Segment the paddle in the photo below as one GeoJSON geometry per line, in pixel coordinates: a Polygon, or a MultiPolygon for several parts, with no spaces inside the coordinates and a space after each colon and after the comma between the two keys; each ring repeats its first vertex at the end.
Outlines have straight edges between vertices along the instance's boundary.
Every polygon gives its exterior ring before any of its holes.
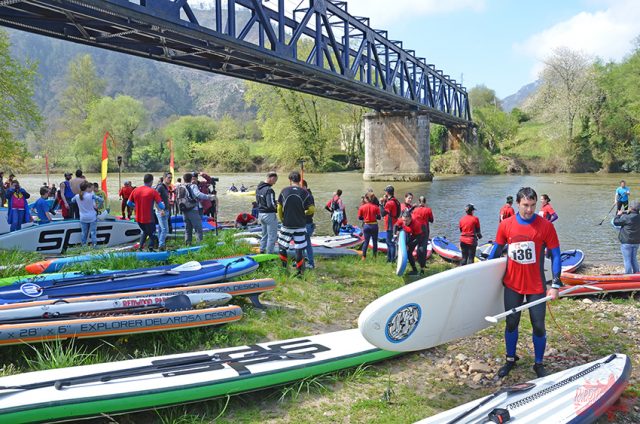
{"type": "MultiPolygon", "coordinates": [[[[541,303],[547,302],[553,298],[550,296],[546,296],[546,297],[524,304],[520,306],[496,315],[492,316],[486,316],[485,320],[492,323],[497,323],[501,319],[513,314],[530,308],[541,303]]],[[[565,296],[569,293],[576,290],[581,288],[585,288],[596,291],[601,291],[604,289],[598,287],[585,284],[583,285],[577,285],[563,291],[559,296],[565,296]]]]}
{"type": "Polygon", "coordinates": [[[602,225],[602,224],[604,221],[609,215],[614,208],[616,206],[617,202],[614,202],[613,206],[611,208],[608,212],[600,222],[598,225],[602,225]]]}
{"type": "Polygon", "coordinates": [[[30,384],[11,386],[0,386],[0,390],[29,390],[53,386],[58,390],[73,385],[97,382],[106,382],[121,379],[153,374],[161,374],[165,377],[198,372],[209,372],[216,369],[223,369],[225,364],[239,371],[234,365],[249,364],[289,359],[296,360],[312,359],[314,356],[312,352],[295,353],[280,349],[273,349],[266,351],[256,351],[240,357],[231,358],[223,352],[211,355],[201,354],[175,358],[152,361],[151,365],[147,365],[68,378],[44,381],[30,384]]]}
{"type": "Polygon", "coordinates": [[[87,283],[105,281],[114,281],[142,275],[177,275],[181,272],[198,271],[202,269],[201,263],[197,261],[190,261],[168,270],[150,270],[119,274],[99,275],[83,277],[78,277],[79,281],[73,281],[65,282],[65,280],[53,280],[51,286],[54,287],[60,287],[84,284],[87,283]]]}
{"type": "Polygon", "coordinates": [[[522,383],[507,387],[503,388],[492,394],[472,408],[455,417],[453,420],[447,422],[447,424],[453,424],[458,422],[494,399],[498,396],[504,393],[508,395],[512,393],[516,393],[520,392],[527,391],[535,387],[535,383],[530,383],[522,383]]]}

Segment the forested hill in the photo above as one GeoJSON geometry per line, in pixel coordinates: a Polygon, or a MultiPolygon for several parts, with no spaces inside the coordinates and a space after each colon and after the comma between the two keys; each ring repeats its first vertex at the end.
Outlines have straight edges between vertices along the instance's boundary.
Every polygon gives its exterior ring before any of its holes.
{"type": "Polygon", "coordinates": [[[90,54],[95,64],[99,77],[106,81],[106,89],[103,95],[112,96],[119,94],[126,94],[142,101],[146,108],[152,121],[157,124],[162,122],[171,115],[207,115],[217,119],[227,115],[237,118],[242,118],[254,115],[253,111],[245,108],[243,97],[245,86],[243,81],[219,75],[199,71],[124,54],[15,30],[9,30],[12,54],[15,58],[28,59],[37,62],[40,78],[37,84],[35,99],[47,121],[57,118],[60,95],[65,87],[64,78],[68,71],[68,65],[77,55],[90,54]]]}

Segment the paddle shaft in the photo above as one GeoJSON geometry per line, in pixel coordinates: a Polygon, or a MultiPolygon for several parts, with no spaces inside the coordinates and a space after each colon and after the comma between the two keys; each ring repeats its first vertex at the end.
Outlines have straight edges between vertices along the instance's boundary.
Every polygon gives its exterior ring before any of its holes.
{"type": "Polygon", "coordinates": [[[513,386],[507,387],[496,392],[490,395],[485,399],[472,408],[455,417],[455,418],[447,422],[446,424],[453,424],[458,422],[494,399],[498,396],[504,393],[509,394],[514,393],[531,390],[530,389],[536,386],[534,383],[522,383],[513,386]]]}
{"type": "MultiPolygon", "coordinates": [[[[539,304],[552,300],[552,296],[547,296],[542,298],[522,305],[499,314],[492,316],[488,316],[484,319],[490,322],[495,323],[499,320],[508,316],[528,309],[539,304]]],[[[559,295],[559,297],[581,288],[587,288],[596,291],[601,291],[601,288],[589,285],[578,285],[565,290],[559,295]]]]}
{"type": "Polygon", "coordinates": [[[608,212],[600,222],[598,225],[602,225],[602,224],[604,221],[609,215],[614,208],[616,206],[617,202],[614,202],[613,206],[611,208],[608,212]]]}

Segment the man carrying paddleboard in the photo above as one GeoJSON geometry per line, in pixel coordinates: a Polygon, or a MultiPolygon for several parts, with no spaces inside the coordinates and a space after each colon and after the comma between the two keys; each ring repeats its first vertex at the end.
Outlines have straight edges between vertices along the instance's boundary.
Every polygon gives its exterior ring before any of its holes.
{"type": "MultiPolygon", "coordinates": [[[[537,194],[531,187],[525,187],[518,191],[516,198],[518,213],[500,223],[489,259],[499,258],[505,245],[508,245],[508,256],[507,269],[503,278],[504,290],[504,305],[506,312],[527,302],[531,302],[549,295],[555,300],[558,296],[558,289],[563,286],[560,281],[561,259],[558,236],[552,223],[536,214],[537,194]],[[547,291],[544,273],[544,249],[551,250],[553,279],[551,288],[547,291]]],[[[535,357],[534,371],[539,378],[547,375],[543,362],[544,353],[546,345],[545,314],[545,304],[541,303],[530,308],[529,312],[533,329],[533,341],[535,357]]],[[[505,340],[506,348],[506,363],[498,372],[499,378],[506,377],[519,359],[516,353],[520,312],[506,316],[505,340]]]]}
{"type": "Polygon", "coordinates": [[[630,190],[626,185],[625,179],[620,181],[620,186],[616,189],[615,194],[615,200],[617,208],[617,211],[620,211],[621,209],[628,210],[628,205],[630,190]]]}
{"type": "Polygon", "coordinates": [[[418,261],[421,268],[420,271],[420,275],[424,275],[426,264],[426,253],[421,252],[423,248],[426,249],[426,242],[423,241],[426,237],[426,226],[423,222],[412,218],[412,214],[410,209],[406,209],[402,213],[400,221],[398,219],[397,229],[405,231],[407,238],[407,258],[412,269],[407,275],[418,275],[418,272],[413,255],[414,250],[418,247],[418,261]]]}

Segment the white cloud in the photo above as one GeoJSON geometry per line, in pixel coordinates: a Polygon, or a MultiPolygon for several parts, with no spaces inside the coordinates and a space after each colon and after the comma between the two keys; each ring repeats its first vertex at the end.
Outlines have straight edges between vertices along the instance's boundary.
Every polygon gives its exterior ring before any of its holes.
{"type": "Polygon", "coordinates": [[[352,15],[368,17],[371,19],[371,27],[378,29],[383,29],[390,24],[404,20],[416,18],[429,15],[442,14],[468,10],[475,11],[483,11],[486,5],[486,0],[347,0],[348,12],[352,15]]]}
{"type": "Polygon", "coordinates": [[[592,13],[582,12],[541,32],[533,35],[523,42],[514,44],[514,50],[535,59],[536,63],[532,70],[532,76],[537,77],[538,73],[542,68],[542,60],[551,54],[556,47],[565,47],[607,60],[619,60],[631,51],[633,39],[640,34],[640,1],[634,0],[607,1],[608,8],[592,13]]]}

